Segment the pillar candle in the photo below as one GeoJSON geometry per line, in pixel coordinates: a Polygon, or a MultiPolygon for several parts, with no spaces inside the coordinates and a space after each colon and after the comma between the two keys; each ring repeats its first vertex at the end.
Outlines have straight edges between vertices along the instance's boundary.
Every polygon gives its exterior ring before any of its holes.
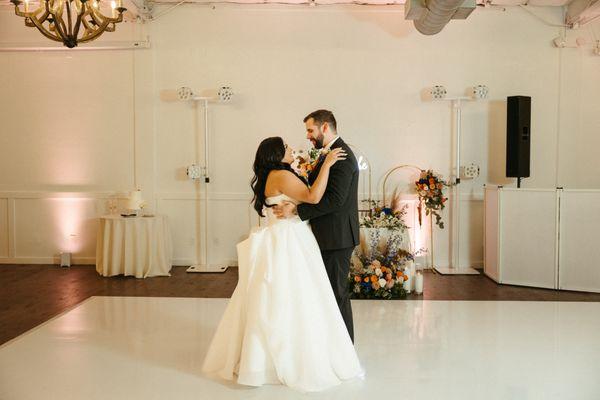
{"type": "Polygon", "coordinates": [[[417,294],[422,294],[423,292],[423,283],[424,285],[423,279],[423,275],[419,272],[417,272],[415,276],[415,290],[417,294]]]}
{"type": "Polygon", "coordinates": [[[403,288],[407,293],[411,293],[411,282],[412,278],[409,277],[406,281],[403,282],[403,288]]]}

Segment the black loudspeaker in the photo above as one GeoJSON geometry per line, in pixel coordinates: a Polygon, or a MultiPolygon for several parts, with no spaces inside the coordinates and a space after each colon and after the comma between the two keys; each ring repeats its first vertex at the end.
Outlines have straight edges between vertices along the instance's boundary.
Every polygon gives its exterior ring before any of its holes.
{"type": "Polygon", "coordinates": [[[531,111],[531,97],[523,96],[511,96],[507,98],[507,135],[506,158],[506,176],[521,178],[530,176],[530,147],[531,133],[530,129],[531,111]]]}

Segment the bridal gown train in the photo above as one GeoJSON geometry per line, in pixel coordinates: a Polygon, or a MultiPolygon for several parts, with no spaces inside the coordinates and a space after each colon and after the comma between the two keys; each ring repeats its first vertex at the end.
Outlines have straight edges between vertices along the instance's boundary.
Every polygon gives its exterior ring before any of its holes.
{"type": "MultiPolygon", "coordinates": [[[[325,270],[318,245],[309,225],[297,217],[279,221],[273,214],[271,208],[267,208],[267,226],[251,232],[249,238],[237,245],[239,270],[238,283],[214,336],[203,365],[203,372],[245,385],[282,384],[301,391],[320,391],[336,385],[342,381],[363,376],[363,371],[339,310],[325,270]]],[[[267,204],[273,204],[292,199],[284,195],[267,198],[267,204]]]]}

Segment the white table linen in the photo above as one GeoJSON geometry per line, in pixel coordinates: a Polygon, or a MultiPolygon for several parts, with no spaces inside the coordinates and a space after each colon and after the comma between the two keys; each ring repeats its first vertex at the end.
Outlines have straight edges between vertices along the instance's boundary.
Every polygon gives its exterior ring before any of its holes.
{"type": "Polygon", "coordinates": [[[138,278],[143,278],[157,276],[170,276],[170,270],[172,266],[172,246],[170,232],[166,216],[140,217],[124,217],[111,215],[101,217],[99,223],[96,253],[96,270],[100,275],[109,277],[117,275],[134,276],[138,278]]]}

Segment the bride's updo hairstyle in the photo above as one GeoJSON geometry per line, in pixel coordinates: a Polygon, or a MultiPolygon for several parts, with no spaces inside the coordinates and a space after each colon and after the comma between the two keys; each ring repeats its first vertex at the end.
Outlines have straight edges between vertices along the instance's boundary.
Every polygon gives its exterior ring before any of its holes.
{"type": "Polygon", "coordinates": [[[254,195],[253,200],[254,208],[261,217],[265,217],[262,212],[263,207],[272,207],[266,204],[265,188],[268,175],[273,170],[288,170],[293,172],[289,164],[282,162],[286,151],[284,142],[281,137],[270,137],[261,142],[257,150],[253,166],[254,176],[251,181],[251,185],[254,195]]]}

